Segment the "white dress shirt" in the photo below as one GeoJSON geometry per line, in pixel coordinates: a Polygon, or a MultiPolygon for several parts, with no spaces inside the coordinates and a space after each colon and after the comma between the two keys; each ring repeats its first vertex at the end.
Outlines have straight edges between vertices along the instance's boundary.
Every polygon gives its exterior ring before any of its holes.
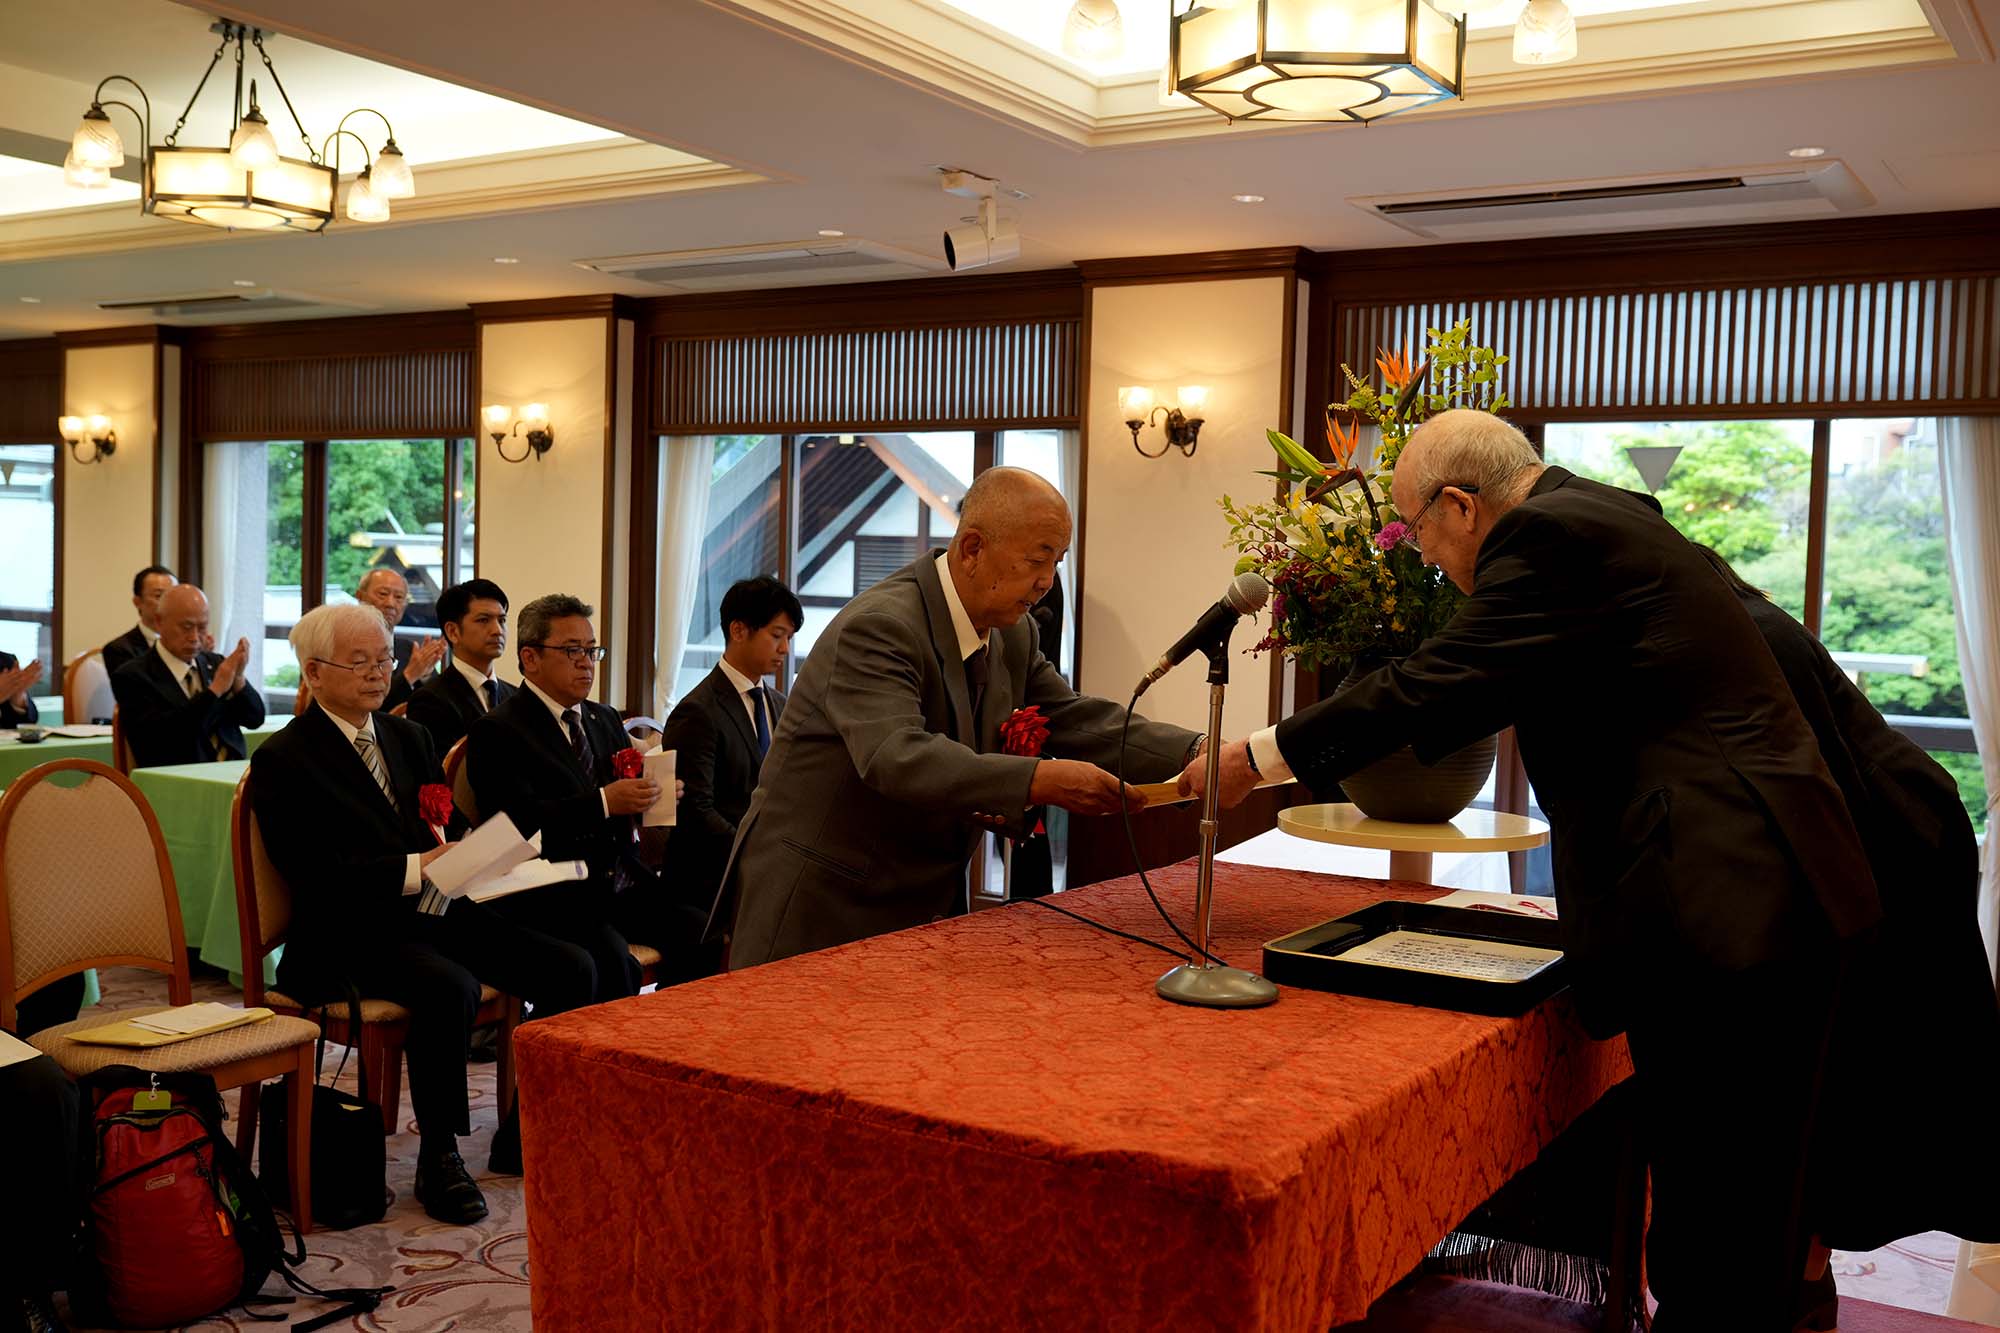
{"type": "MultiPolygon", "coordinates": [[[[354,747],[357,736],[366,736],[381,754],[380,745],[374,731],[372,714],[366,717],[362,726],[358,728],[324,707],[314,700],[312,706],[319,709],[339,730],[350,747],[354,747]]],[[[402,891],[405,896],[417,894],[422,889],[422,857],[420,853],[409,853],[406,860],[406,868],[402,891]]],[[[386,755],[383,762],[386,770],[386,755]]]]}
{"type": "Polygon", "coordinates": [[[949,563],[949,551],[937,557],[936,566],[956,635],[961,660],[969,659],[973,654],[988,646],[988,639],[975,628],[956,589],[949,563]]]}
{"type": "Polygon", "coordinates": [[[173,679],[180,685],[187,697],[192,698],[195,692],[201,688],[200,676],[193,662],[183,660],[173,655],[156,635],[153,641],[153,650],[166,667],[173,679]],[[194,689],[188,689],[187,675],[191,671],[195,672],[194,689]]]}
{"type": "Polygon", "coordinates": [[[482,712],[491,712],[484,686],[488,683],[496,679],[490,672],[484,674],[470,664],[460,659],[454,654],[451,658],[451,665],[471,684],[473,692],[482,712]]]}
{"type": "MultiPolygon", "coordinates": [[[[567,744],[569,736],[569,730],[563,719],[568,711],[543,691],[531,680],[524,678],[521,684],[546,706],[555,718],[560,733],[567,744]]],[[[600,788],[600,800],[606,819],[611,816],[608,805],[608,795],[600,788]]],[[[583,725],[580,704],[574,707],[578,714],[578,724],[580,730],[583,725]]]]}
{"type": "MultiPolygon", "coordinates": [[[[749,691],[762,686],[761,680],[754,680],[738,670],[725,658],[719,661],[718,665],[736,691],[750,721],[754,733],[757,727],[757,705],[749,698],[749,691]]],[[[766,726],[772,727],[768,688],[764,693],[766,726]]]]}

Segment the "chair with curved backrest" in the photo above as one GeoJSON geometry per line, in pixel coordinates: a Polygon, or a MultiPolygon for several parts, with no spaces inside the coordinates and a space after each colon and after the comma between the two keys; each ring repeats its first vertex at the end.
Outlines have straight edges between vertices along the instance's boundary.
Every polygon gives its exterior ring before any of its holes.
{"type": "Polygon", "coordinates": [[[72,658],[65,668],[62,692],[63,704],[63,720],[65,724],[90,723],[94,719],[112,717],[115,707],[115,702],[100,648],[89,650],[72,658]]]}
{"type": "Polygon", "coordinates": [[[407,713],[407,709],[408,705],[406,701],[395,706],[389,710],[390,715],[398,717],[405,717],[407,713]]]}
{"type": "Polygon", "coordinates": [[[129,774],[134,766],[128,741],[124,731],[119,709],[114,705],[111,714],[111,732],[112,766],[121,774],[129,774]]]}
{"type": "MultiPolygon", "coordinates": [[[[262,964],[266,955],[283,944],[291,928],[291,891],[270,859],[247,795],[248,770],[239,780],[231,806],[230,837],[244,971],[244,1003],[303,1018],[313,1011],[292,997],[264,985],[262,964]]],[[[396,1132],[400,1107],[403,1048],[410,1014],[403,1006],[387,1000],[362,999],[360,1048],[370,1073],[371,1087],[363,1091],[382,1109],[385,1135],[396,1132]]],[[[503,1115],[514,1099],[511,1035],[521,1016],[520,1001],[483,984],[475,1026],[497,1025],[500,1029],[497,1051],[497,1099],[503,1115]]],[[[318,1023],[329,1041],[354,1046],[344,1003],[319,1009],[318,1023]]],[[[248,1158],[255,1135],[256,1098],[247,1096],[239,1117],[238,1148],[248,1158]]]]}
{"type": "MultiPolygon", "coordinates": [[[[460,738],[446,754],[442,766],[446,782],[453,792],[454,803],[470,824],[477,826],[481,821],[465,761],[466,738],[460,738]]],[[[628,949],[641,968],[641,986],[656,982],[662,953],[651,945],[628,944],[628,949]]]]}
{"type": "Polygon", "coordinates": [[[311,696],[308,687],[302,680],[296,691],[293,703],[292,714],[296,716],[303,714],[311,696]]]}
{"type": "MultiPolygon", "coordinates": [[[[95,761],[72,759],[43,764],[17,779],[0,799],[0,1027],[14,1028],[17,1000],[59,979],[93,967],[137,967],[166,974],[171,1005],[189,1004],[192,983],[170,860],[152,810],[130,779],[95,761]],[[54,780],[59,774],[81,779],[72,786],[54,780]]],[[[73,1041],[72,1033],[136,1018],[168,1007],[155,1004],[92,1014],[36,1033],[28,1040],[75,1078],[115,1063],[163,1073],[200,1072],[211,1076],[220,1090],[243,1087],[245,1104],[254,1104],[256,1087],[267,1078],[286,1077],[289,1097],[288,1163],[298,1229],[309,1232],[311,1101],[317,1028],[296,1018],[280,1016],[145,1050],[73,1041]]]]}

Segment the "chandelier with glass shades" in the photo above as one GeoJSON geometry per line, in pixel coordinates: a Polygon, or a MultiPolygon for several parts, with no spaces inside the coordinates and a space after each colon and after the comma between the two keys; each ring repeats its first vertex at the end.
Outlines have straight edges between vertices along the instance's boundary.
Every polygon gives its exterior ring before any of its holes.
{"type": "Polygon", "coordinates": [[[308,136],[264,46],[262,31],[223,19],[210,27],[222,39],[181,115],[160,145],[152,142],[150,100],[140,83],[125,75],[111,75],[101,81],[73,138],[63,169],[67,184],[84,189],[108,187],[111,172],[125,163],[125,147],[105,108],[119,107],[133,115],[144,137],[141,212],[224,229],[322,231],[334,216],[341,167],[340,144],[347,137],[361,145],[364,167],[348,188],[345,213],[354,222],[378,222],[390,218],[389,200],[415,195],[414,178],[385,115],[368,107],[347,113],[329,138],[331,163],[308,136]],[[236,56],[230,139],[226,147],[185,146],[177,139],[211,75],[233,45],[236,56]],[[258,102],[256,79],[250,81],[247,108],[244,95],[245,41],[254,47],[296,128],[306,157],[284,157],[258,102]],[[385,145],[370,158],[367,142],[345,125],[356,115],[375,116],[385,127],[385,145]],[[125,84],[137,92],[143,109],[103,96],[107,85],[125,84]]]}
{"type": "MultiPolygon", "coordinates": [[[[1169,88],[1231,119],[1364,123],[1462,95],[1467,15],[1498,8],[1509,0],[1178,0],[1171,16],[1169,88]]],[[[1564,0],[1530,0],[1517,26],[1514,59],[1520,63],[1554,63],[1576,56],[1575,28],[1564,0]]]]}

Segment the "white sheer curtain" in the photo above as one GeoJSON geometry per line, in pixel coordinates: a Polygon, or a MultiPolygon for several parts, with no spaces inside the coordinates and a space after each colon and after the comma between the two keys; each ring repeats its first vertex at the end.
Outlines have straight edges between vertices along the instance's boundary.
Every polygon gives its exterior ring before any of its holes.
{"type": "MultiPolygon", "coordinates": [[[[2000,417],[1939,419],[1939,465],[1960,669],[1989,796],[2000,796],[2000,417]]],[[[2000,1245],[1961,1243],[1946,1313],[1953,1317],[2000,1326],[2000,1245]]],[[[1991,965],[2000,957],[2000,829],[1989,806],[1977,910],[1991,965]]]]}
{"type": "Polygon", "coordinates": [[[659,531],[654,691],[655,716],[663,721],[675,701],[677,679],[688,642],[689,623],[699,586],[715,451],[714,436],[669,437],[664,443],[659,509],[661,520],[659,531]]]}
{"type": "Polygon", "coordinates": [[[264,679],[264,598],[267,567],[267,533],[268,481],[264,445],[256,443],[213,443],[206,446],[203,521],[202,579],[210,607],[210,629],[219,652],[227,654],[240,636],[249,640],[249,679],[260,686],[264,679]]]}

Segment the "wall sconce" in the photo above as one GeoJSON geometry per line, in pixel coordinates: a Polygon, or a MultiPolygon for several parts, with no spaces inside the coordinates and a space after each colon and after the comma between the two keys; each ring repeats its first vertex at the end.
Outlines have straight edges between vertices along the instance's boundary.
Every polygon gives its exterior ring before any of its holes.
{"type": "Polygon", "coordinates": [[[1169,447],[1179,449],[1190,458],[1195,452],[1209,394],[1208,386],[1183,384],[1178,390],[1180,405],[1155,405],[1152,390],[1144,386],[1127,386],[1119,388],[1119,400],[1124,422],[1131,431],[1135,448],[1142,456],[1149,458],[1163,457],[1169,447]],[[1142,428],[1152,425],[1160,413],[1165,413],[1165,442],[1157,452],[1148,452],[1140,445],[1139,434],[1142,428]]]}
{"type": "Polygon", "coordinates": [[[59,421],[59,432],[67,444],[73,460],[81,464],[99,463],[116,452],[116,435],[109,419],[100,413],[88,416],[62,416],[59,421]],[[87,442],[91,449],[87,455],[79,450],[87,442]]]}
{"type": "Polygon", "coordinates": [[[546,406],[541,403],[529,403],[520,407],[517,420],[514,409],[502,404],[487,405],[482,411],[486,426],[502,460],[512,463],[526,461],[531,455],[537,460],[553,446],[553,432],[549,424],[546,406]],[[511,435],[524,438],[527,448],[517,457],[506,455],[503,441],[511,435]]]}

